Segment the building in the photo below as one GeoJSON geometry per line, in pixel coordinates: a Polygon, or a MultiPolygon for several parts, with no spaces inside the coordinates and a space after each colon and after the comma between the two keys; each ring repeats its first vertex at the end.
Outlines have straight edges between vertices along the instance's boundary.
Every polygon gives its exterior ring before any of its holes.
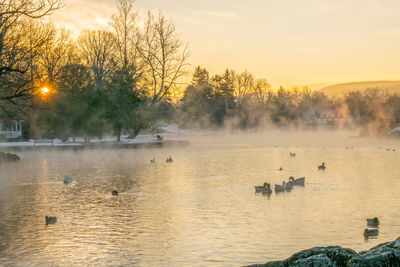
{"type": "Polygon", "coordinates": [[[393,129],[386,134],[388,136],[394,136],[399,137],[400,135],[400,127],[397,127],[393,129]]]}
{"type": "Polygon", "coordinates": [[[23,120],[12,120],[6,121],[8,120],[3,120],[1,121],[0,122],[0,138],[5,138],[9,139],[12,138],[17,138],[22,136],[22,126],[23,120]]]}
{"type": "Polygon", "coordinates": [[[335,127],[341,125],[345,125],[351,122],[350,121],[350,120],[341,114],[341,113],[338,109],[332,108],[309,108],[309,110],[305,113],[304,117],[305,123],[309,126],[333,126],[335,127]]]}

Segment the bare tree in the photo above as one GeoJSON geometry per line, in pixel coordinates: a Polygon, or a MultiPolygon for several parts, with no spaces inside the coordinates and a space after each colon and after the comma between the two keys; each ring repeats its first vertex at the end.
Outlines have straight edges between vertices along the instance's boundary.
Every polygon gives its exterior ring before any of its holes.
{"type": "Polygon", "coordinates": [[[114,34],[120,62],[123,68],[127,68],[137,57],[137,52],[134,45],[137,33],[136,20],[137,16],[137,12],[134,12],[133,7],[134,0],[118,0],[117,9],[118,7],[118,14],[112,16],[112,20],[110,23],[110,25],[114,34]]]}
{"type": "Polygon", "coordinates": [[[185,74],[185,68],[188,64],[187,60],[189,59],[190,53],[188,49],[188,45],[182,42],[176,32],[174,23],[170,20],[167,20],[161,13],[156,17],[149,12],[143,30],[139,35],[139,40],[136,44],[136,48],[144,61],[148,70],[147,84],[143,85],[149,88],[149,93],[153,104],[159,101],[169,92],[172,87],[175,87],[178,79],[185,74]]]}
{"type": "Polygon", "coordinates": [[[271,88],[271,86],[268,81],[265,78],[255,79],[252,92],[253,94],[253,99],[257,102],[255,103],[264,104],[268,101],[271,100],[273,94],[271,88]]]}
{"type": "Polygon", "coordinates": [[[234,86],[233,84],[234,89],[233,94],[235,98],[235,100],[240,110],[242,102],[246,99],[251,95],[254,84],[255,79],[253,74],[248,72],[248,70],[234,76],[234,86]]]}
{"type": "Polygon", "coordinates": [[[115,53],[115,40],[113,36],[110,32],[97,30],[98,31],[91,30],[83,31],[78,39],[78,43],[80,50],[82,56],[86,63],[92,71],[97,89],[104,89],[104,83],[106,79],[115,65],[114,57],[115,53]]]}
{"type": "Polygon", "coordinates": [[[38,59],[38,64],[41,66],[42,80],[45,79],[44,82],[48,82],[54,85],[58,83],[60,79],[61,71],[62,67],[68,64],[77,63],[77,56],[75,52],[75,45],[73,41],[70,37],[69,32],[64,29],[58,31],[53,27],[51,27],[51,34],[48,42],[45,43],[39,54],[38,59]]]}
{"type": "Polygon", "coordinates": [[[37,31],[33,31],[37,25],[32,24],[32,20],[44,17],[61,7],[61,0],[42,0],[38,1],[32,0],[1,0],[0,3],[0,105],[3,115],[10,112],[8,108],[11,105],[18,109],[21,107],[21,99],[27,99],[31,98],[34,92],[34,88],[32,78],[32,70],[29,76],[28,71],[32,66],[33,58],[37,56],[36,50],[45,40],[32,38],[37,31]]]}
{"type": "Polygon", "coordinates": [[[50,14],[54,11],[62,7],[61,0],[0,0],[0,15],[2,24],[6,23],[6,24],[10,25],[14,23],[21,16],[26,16],[32,18],[40,18],[50,14]]]}

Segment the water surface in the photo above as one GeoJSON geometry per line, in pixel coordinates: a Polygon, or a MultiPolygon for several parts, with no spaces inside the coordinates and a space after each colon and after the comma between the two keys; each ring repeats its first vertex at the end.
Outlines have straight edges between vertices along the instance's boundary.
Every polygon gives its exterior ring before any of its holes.
{"type": "Polygon", "coordinates": [[[388,147],[397,149],[393,145],[357,144],[348,149],[343,145],[295,145],[297,141],[292,141],[289,146],[274,146],[268,143],[226,141],[218,143],[204,143],[192,142],[191,146],[179,148],[145,149],[32,152],[19,153],[22,162],[0,165],[0,263],[20,266],[48,264],[52,266],[91,265],[181,266],[189,264],[195,266],[235,266],[283,259],[300,250],[315,246],[338,245],[361,251],[383,242],[394,240],[400,234],[400,214],[399,151],[385,151],[388,147]],[[272,184],[279,183],[291,176],[306,177],[306,187],[295,187],[291,193],[273,194],[268,197],[254,193],[254,185],[261,185],[266,181],[272,184]],[[363,231],[366,226],[366,218],[375,216],[381,220],[380,233],[377,239],[364,240],[363,231]],[[44,215],[57,216],[57,224],[45,226],[44,215]],[[63,175],[70,175],[74,181],[72,185],[64,186],[63,175]],[[323,160],[327,165],[326,171],[318,171],[317,167],[323,160]],[[165,158],[171,154],[175,161],[170,164],[165,163],[165,158]],[[113,189],[121,193],[116,197],[110,196],[113,189]],[[298,155],[291,159],[288,152],[294,152],[298,155]],[[149,162],[154,156],[157,161],[155,165],[149,162]]]}

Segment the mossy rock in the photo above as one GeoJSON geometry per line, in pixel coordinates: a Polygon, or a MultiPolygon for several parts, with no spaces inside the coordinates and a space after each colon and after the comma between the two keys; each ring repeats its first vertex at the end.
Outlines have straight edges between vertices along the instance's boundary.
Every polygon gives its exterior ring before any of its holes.
{"type": "Polygon", "coordinates": [[[361,252],[350,260],[347,266],[350,267],[360,267],[364,266],[369,267],[384,267],[388,266],[393,267],[400,267],[400,247],[398,244],[400,241],[398,238],[396,241],[384,243],[370,249],[371,250],[361,252]]]}
{"type": "Polygon", "coordinates": [[[342,248],[338,246],[330,246],[328,247],[317,247],[301,251],[293,255],[287,259],[283,261],[279,261],[271,262],[261,265],[252,265],[253,267],[257,266],[274,267],[286,267],[290,266],[305,267],[317,267],[321,266],[345,267],[348,261],[357,254],[354,250],[350,249],[342,248]]]}
{"type": "Polygon", "coordinates": [[[20,157],[18,155],[10,153],[5,152],[1,152],[0,150],[0,163],[3,162],[10,162],[19,161],[20,159],[20,157]]]}

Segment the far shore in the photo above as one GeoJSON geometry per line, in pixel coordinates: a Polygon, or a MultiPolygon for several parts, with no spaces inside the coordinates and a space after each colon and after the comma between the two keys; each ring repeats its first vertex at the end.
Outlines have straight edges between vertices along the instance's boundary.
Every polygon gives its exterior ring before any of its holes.
{"type": "Polygon", "coordinates": [[[67,141],[63,141],[59,139],[40,139],[18,142],[0,142],[0,150],[11,151],[50,150],[69,150],[92,149],[121,149],[157,147],[174,146],[185,146],[189,145],[189,141],[185,140],[175,140],[141,139],[133,139],[123,138],[119,141],[114,138],[96,139],[92,139],[88,142],[84,142],[83,138],[77,138],[73,143],[71,138],[67,141]]]}

